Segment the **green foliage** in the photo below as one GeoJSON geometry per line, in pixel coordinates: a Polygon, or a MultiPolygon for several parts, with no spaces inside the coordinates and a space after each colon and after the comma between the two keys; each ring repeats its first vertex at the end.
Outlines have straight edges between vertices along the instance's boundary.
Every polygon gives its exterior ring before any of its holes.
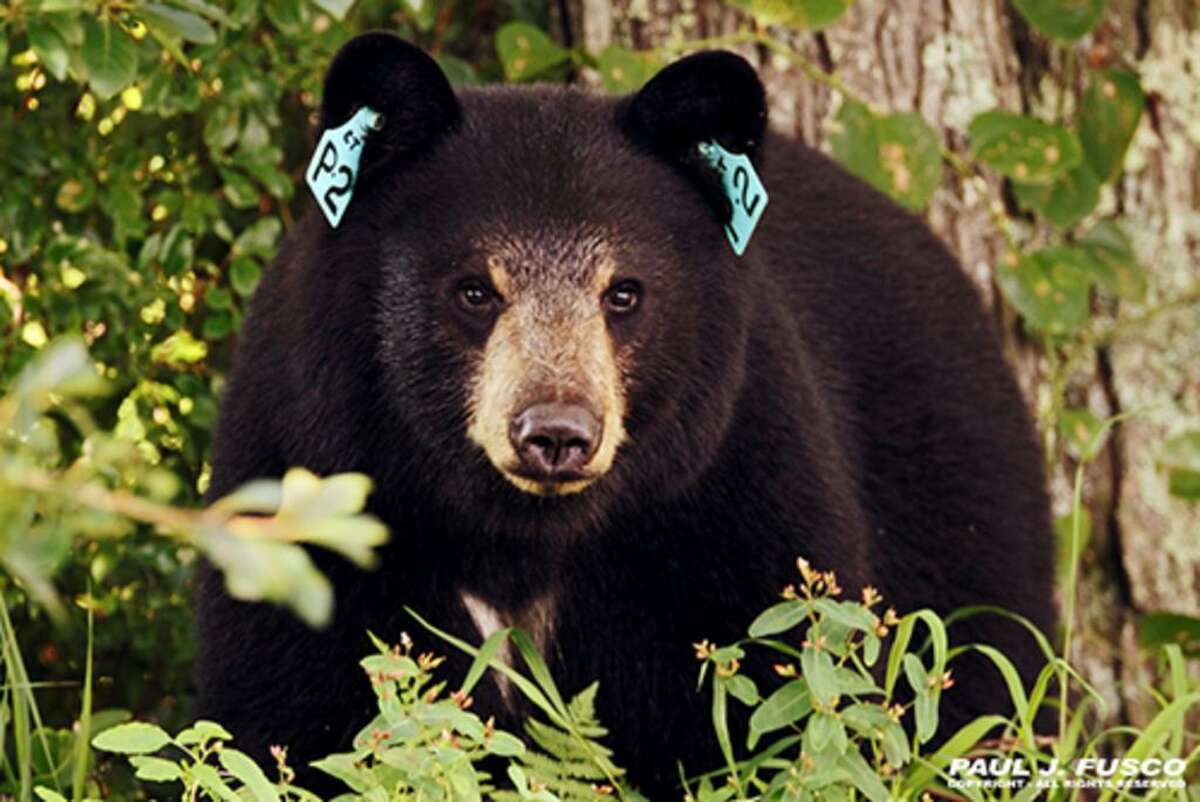
{"type": "Polygon", "coordinates": [[[574,725],[575,733],[531,718],[525,722],[525,731],[532,747],[514,756],[518,759],[508,769],[516,793],[498,792],[492,795],[499,802],[510,802],[548,794],[562,802],[596,802],[614,789],[606,783],[623,773],[612,761],[612,752],[599,742],[608,733],[596,718],[594,701],[599,685],[595,682],[570,701],[567,712],[574,725]]]}
{"type": "Polygon", "coordinates": [[[1166,646],[1176,646],[1184,656],[1192,658],[1200,657],[1200,618],[1168,612],[1155,612],[1146,614],[1140,619],[1138,629],[1139,640],[1144,648],[1153,651],[1157,651],[1166,646]]]}
{"type": "Polygon", "coordinates": [[[1015,266],[1003,266],[997,270],[997,281],[1009,301],[1032,327],[1054,334],[1067,334],[1080,330],[1089,316],[1090,262],[1080,248],[1060,246],[1042,249],[1022,256],[1015,266]]]}
{"type": "Polygon", "coordinates": [[[512,22],[499,29],[496,35],[496,51],[504,68],[506,79],[516,81],[539,77],[570,60],[570,52],[560,47],[544,32],[537,27],[524,22],[512,22]]]}
{"type": "Polygon", "coordinates": [[[984,112],[972,121],[968,130],[971,140],[971,154],[1007,178],[1027,183],[1047,184],[1081,162],[1082,152],[1077,136],[1063,127],[1046,123],[1029,116],[1000,111],[984,112]]]}
{"type": "Polygon", "coordinates": [[[860,104],[848,102],[841,107],[836,119],[839,128],[829,139],[835,157],[851,171],[914,212],[923,210],[941,181],[943,174],[940,138],[920,115],[910,113],[886,115],[875,114],[860,104]]]}
{"type": "Polygon", "coordinates": [[[799,29],[818,30],[831,24],[841,17],[851,4],[852,0],[731,0],[730,5],[743,9],[764,25],[783,25],[799,29]]]}
{"type": "Polygon", "coordinates": [[[1078,39],[1094,28],[1098,23],[1112,0],[1013,0],[1013,4],[1022,15],[1035,29],[1048,36],[1067,42],[1078,39]]]}
{"type": "Polygon", "coordinates": [[[1146,100],[1136,75],[1122,70],[1105,70],[1093,72],[1079,112],[1079,134],[1088,163],[1096,176],[1106,182],[1116,178],[1121,169],[1124,156],[1140,121],[1146,100]]]}
{"type": "Polygon", "coordinates": [[[1195,500],[1200,499],[1200,430],[1178,435],[1168,440],[1163,449],[1162,461],[1168,472],[1170,493],[1180,497],[1195,500]]]}

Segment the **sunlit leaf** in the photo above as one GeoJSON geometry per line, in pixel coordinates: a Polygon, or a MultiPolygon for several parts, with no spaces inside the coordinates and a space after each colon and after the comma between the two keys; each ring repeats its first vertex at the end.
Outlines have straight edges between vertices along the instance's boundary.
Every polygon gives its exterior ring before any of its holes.
{"type": "Polygon", "coordinates": [[[93,747],[104,751],[128,754],[146,754],[155,752],[170,743],[170,736],[159,727],[143,722],[130,722],[107,729],[93,738],[92,743],[93,747]]]}
{"type": "Polygon", "coordinates": [[[1160,460],[1168,475],[1170,494],[1189,500],[1200,500],[1200,431],[1191,431],[1172,437],[1164,444],[1160,460]]]}
{"type": "Polygon", "coordinates": [[[1033,328],[1055,334],[1067,334],[1077,330],[1088,320],[1090,276],[1087,256],[1078,249],[1066,247],[1052,247],[1022,256],[1016,265],[1002,265],[996,270],[997,280],[1006,298],[1033,328]]]}
{"type": "Polygon", "coordinates": [[[1145,649],[1156,652],[1162,647],[1171,644],[1178,645],[1186,656],[1193,658],[1200,656],[1200,618],[1193,616],[1167,612],[1155,612],[1142,615],[1138,622],[1139,641],[1145,649]]]}
{"type": "Polygon", "coordinates": [[[531,79],[564,62],[569,58],[569,53],[558,45],[540,28],[525,22],[511,22],[502,26],[496,33],[496,51],[508,80],[516,81],[531,79]]]}
{"type": "Polygon", "coordinates": [[[730,5],[737,7],[751,14],[756,20],[765,25],[778,24],[800,29],[815,30],[825,27],[839,19],[849,7],[854,0],[730,0],[730,5]]]}
{"type": "Polygon", "coordinates": [[[1079,238],[1078,244],[1090,258],[1090,268],[1091,276],[1100,292],[1106,295],[1136,301],[1143,300],[1147,289],[1147,281],[1144,268],[1139,264],[1128,236],[1115,221],[1108,220],[1098,223],[1079,238]]]}
{"type": "Polygon", "coordinates": [[[1119,174],[1129,145],[1138,126],[1145,103],[1145,96],[1135,75],[1122,70],[1108,70],[1094,73],[1081,103],[1078,115],[1079,135],[1087,161],[1101,181],[1110,181],[1119,174]]]}
{"type": "Polygon", "coordinates": [[[103,100],[114,96],[133,81],[137,68],[137,51],[134,41],[115,23],[99,21],[90,17],[84,23],[84,38],[81,55],[92,90],[103,100]]]}
{"type": "Polygon", "coordinates": [[[138,8],[137,12],[151,29],[185,41],[203,44],[214,44],[217,40],[216,32],[204,18],[192,12],[156,3],[145,3],[138,8]]]}
{"type": "Polygon", "coordinates": [[[1103,16],[1111,0],[1013,0],[1013,4],[1021,14],[1035,29],[1048,36],[1068,42],[1078,39],[1094,28],[1103,16]]]}
{"type": "Polygon", "coordinates": [[[1061,174],[1050,185],[1013,182],[1013,191],[1018,202],[1024,209],[1039,213],[1057,228],[1064,229],[1071,227],[1089,214],[1096,206],[1100,197],[1100,184],[1088,164],[1082,163],[1061,174]]]}
{"type": "Polygon", "coordinates": [[[990,111],[978,115],[971,121],[968,130],[971,141],[971,154],[1008,178],[1025,183],[1048,184],[1058,176],[1081,162],[1082,150],[1077,136],[1063,127],[1046,123],[1029,116],[1000,111],[990,111]]]}
{"type": "Polygon", "coordinates": [[[914,113],[876,115],[860,104],[846,102],[839,111],[836,128],[829,141],[836,158],[851,172],[867,181],[912,211],[921,211],[926,206],[941,180],[943,174],[940,139],[937,134],[920,115],[914,113]]]}

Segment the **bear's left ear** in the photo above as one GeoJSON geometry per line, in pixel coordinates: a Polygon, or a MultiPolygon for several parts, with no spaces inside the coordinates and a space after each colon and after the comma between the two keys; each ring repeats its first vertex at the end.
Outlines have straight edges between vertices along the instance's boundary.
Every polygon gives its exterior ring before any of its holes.
{"type": "Polygon", "coordinates": [[[620,112],[622,126],[634,141],[673,162],[698,165],[697,145],[714,140],[730,152],[747,154],[756,163],[767,125],[767,106],[764,89],[753,67],[740,56],[726,51],[707,51],[688,56],[666,67],[623,104],[620,112]]]}
{"type": "Polygon", "coordinates": [[[325,78],[320,124],[321,130],[344,125],[360,108],[368,107],[384,116],[379,130],[371,133],[364,152],[362,168],[365,172],[382,157],[403,157],[416,154],[432,146],[458,123],[461,113],[458,101],[448,81],[435,61],[421,49],[390,33],[372,32],[357,36],[342,47],[333,60],[325,78]]]}

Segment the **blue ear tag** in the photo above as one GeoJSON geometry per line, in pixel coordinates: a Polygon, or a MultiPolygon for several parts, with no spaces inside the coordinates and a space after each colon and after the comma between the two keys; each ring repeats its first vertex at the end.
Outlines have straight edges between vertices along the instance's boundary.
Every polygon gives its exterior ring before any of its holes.
{"type": "Polygon", "coordinates": [[[382,115],[364,106],[347,122],[339,127],[326,130],[321,138],[306,170],[307,182],[317,200],[318,206],[332,227],[337,227],[350,202],[364,144],[370,132],[381,128],[383,123],[382,115]]]}
{"type": "Polygon", "coordinates": [[[727,237],[736,255],[742,256],[769,199],[748,155],[730,153],[716,141],[702,143],[698,146],[700,153],[720,175],[723,188],[732,206],[732,217],[725,227],[727,237]]]}

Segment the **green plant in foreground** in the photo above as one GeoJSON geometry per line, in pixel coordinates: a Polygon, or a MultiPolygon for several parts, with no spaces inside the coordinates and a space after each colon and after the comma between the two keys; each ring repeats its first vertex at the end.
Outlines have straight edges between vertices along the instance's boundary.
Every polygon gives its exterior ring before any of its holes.
{"type": "MultiPolygon", "coordinates": [[[[493,652],[483,651],[461,689],[448,694],[433,673],[443,660],[430,654],[412,655],[409,637],[403,636],[400,644],[391,648],[372,636],[378,652],[360,661],[375,692],[379,712],[354,738],[352,751],[330,755],[311,765],[342,782],[350,790],[335,800],[475,802],[484,798],[547,802],[596,801],[612,789],[585,781],[599,772],[570,733],[548,724],[530,724],[529,733],[547,753],[535,757],[520,739],[471,712],[470,688],[480,679],[493,652]],[[488,772],[479,764],[488,759],[509,760],[506,774],[513,790],[497,791],[488,772]]],[[[152,723],[132,722],[113,727],[92,739],[94,748],[128,756],[140,780],[182,786],[180,799],[251,800],[258,802],[313,802],[319,798],[293,784],[294,775],[283,747],[272,748],[279,780],[273,783],[255,763],[233,746],[233,736],[216,723],[201,720],[173,737],[152,723]]],[[[593,719],[594,685],[566,706],[573,727],[580,723],[591,735],[603,734],[593,719]]],[[[37,792],[46,802],[57,802],[63,798],[46,788],[37,792]]],[[[588,735],[589,746],[607,755],[588,735]]],[[[608,762],[604,770],[620,772],[608,762]]]]}
{"type": "MultiPolygon", "coordinates": [[[[729,646],[697,645],[702,680],[711,673],[713,723],[726,764],[723,770],[703,775],[689,785],[689,795],[700,802],[753,799],[787,802],[859,799],[878,801],[936,798],[984,800],[1079,800],[1084,789],[1066,784],[1067,779],[1102,779],[1094,765],[1079,762],[1115,755],[1126,758],[1181,758],[1194,775],[1200,763],[1200,744],[1187,725],[1186,714],[1200,706],[1200,689],[1187,676],[1178,645],[1163,650],[1167,680],[1162,691],[1152,691],[1161,709],[1144,730],[1126,726],[1088,733],[1089,713],[1102,699],[1029,623],[1006,611],[989,608],[963,609],[944,619],[925,609],[900,617],[892,610],[876,613],[881,600],[873,589],[864,589],[861,601],[838,600],[841,591],[833,574],[818,572],[800,559],[801,584],[784,590],[784,598],[751,623],[748,639],[729,646]],[[1003,676],[1012,704],[1010,715],[986,715],[969,722],[932,749],[928,748],[937,729],[942,692],[953,685],[952,667],[956,658],[969,652],[981,654],[1003,676]],[[1025,686],[1013,663],[995,648],[981,644],[949,647],[948,632],[955,622],[974,615],[1002,615],[1023,624],[1037,641],[1047,661],[1031,688],[1025,686]],[[1035,772],[1046,771],[1047,788],[1032,780],[1009,787],[963,787],[949,770],[954,759],[1015,758],[1035,772]],[[759,657],[750,651],[769,653],[784,684],[764,694],[742,670],[743,662],[759,657]],[[737,759],[730,726],[730,698],[750,709],[745,758],[737,759]],[[1038,735],[1033,727],[1041,709],[1058,707],[1062,717],[1056,736],[1038,735]],[[1086,694],[1074,710],[1067,707],[1067,684],[1086,694]],[[1055,679],[1063,683],[1060,699],[1050,694],[1055,679]],[[914,639],[923,624],[925,639],[914,639]]],[[[1138,798],[1188,798],[1181,786],[1166,785],[1137,792],[1138,798]]],[[[1131,798],[1127,791],[1105,786],[1098,798],[1131,798]]]]}
{"type": "MultiPolygon", "coordinates": [[[[801,559],[799,585],[785,589],[783,600],[754,619],[746,640],[730,646],[697,645],[702,680],[710,678],[714,732],[726,766],[683,782],[691,802],[871,800],[965,799],[980,802],[1090,799],[1080,787],[1061,784],[1081,759],[1094,761],[1082,779],[1097,778],[1096,758],[1179,758],[1195,783],[1200,746],[1185,717],[1200,704],[1200,689],[1189,677],[1178,646],[1163,649],[1165,687],[1152,692],[1162,709],[1145,728],[1120,727],[1089,733],[1087,717],[1100,698],[1032,627],[1048,661],[1032,687],[1026,689],[1009,659],[988,645],[949,646],[947,629],[967,615],[1012,615],[992,609],[965,609],[944,620],[924,609],[901,617],[892,610],[877,612],[882,600],[868,588],[860,601],[842,600],[835,575],[816,571],[801,559]],[[968,650],[983,654],[1004,677],[1012,702],[1011,715],[985,715],[965,725],[935,748],[927,748],[937,728],[942,692],[952,686],[951,664],[968,650]],[[955,786],[952,762],[1016,757],[1060,784],[1044,788],[1033,782],[993,788],[955,786]],[[1063,673],[1089,695],[1071,712],[1056,737],[1036,735],[1032,724],[1043,706],[1052,706],[1051,681],[1063,673]],[[751,651],[767,651],[783,684],[764,694],[742,670],[743,662],[757,658],[751,651]],[[732,735],[730,698],[750,709],[745,758],[738,758],[732,735]]],[[[609,796],[638,801],[600,740],[606,734],[594,715],[595,684],[567,703],[529,637],[519,630],[500,630],[476,648],[432,626],[413,613],[420,625],[475,657],[459,689],[450,693],[435,674],[442,660],[428,654],[413,656],[408,637],[392,648],[373,638],[378,652],[361,662],[375,690],[379,713],[355,737],[352,751],[331,755],[312,764],[348,787],[335,801],[412,802],[419,800],[529,802],[592,802],[609,796]],[[490,667],[546,718],[527,722],[524,741],[474,714],[470,693],[490,667]],[[497,656],[508,642],[525,663],[528,676],[497,656]],[[497,786],[489,771],[505,763],[509,788],[497,786]]],[[[232,736],[214,722],[199,722],[172,738],[156,725],[136,722],[114,726],[92,739],[96,749],[128,755],[141,780],[181,784],[184,800],[320,801],[294,785],[283,748],[273,749],[279,778],[275,783],[233,746],[232,736]]],[[[1136,799],[1190,799],[1178,784],[1138,791],[1136,799]]],[[[1099,800],[1135,798],[1130,792],[1112,787],[1100,790],[1099,800]]],[[[40,798],[58,802],[57,792],[42,788],[40,798]]]]}

